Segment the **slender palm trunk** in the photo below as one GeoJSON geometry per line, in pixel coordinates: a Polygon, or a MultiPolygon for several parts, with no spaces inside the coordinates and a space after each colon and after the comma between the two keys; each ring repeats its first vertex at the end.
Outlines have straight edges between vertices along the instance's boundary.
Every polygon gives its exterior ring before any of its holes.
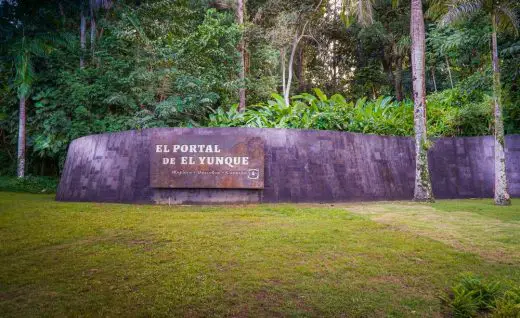
{"type": "Polygon", "coordinates": [[[497,45],[497,21],[494,12],[492,15],[492,24],[493,28],[492,37],[492,54],[493,76],[493,89],[494,117],[495,121],[494,126],[494,136],[495,140],[494,145],[495,177],[494,199],[496,205],[510,205],[511,203],[510,197],[508,191],[508,187],[506,175],[505,156],[505,144],[503,118],[502,114],[501,97],[500,69],[497,45]]]}
{"type": "Polygon", "coordinates": [[[280,57],[282,76],[282,95],[286,96],[285,95],[286,87],[286,80],[285,61],[285,57],[286,53],[285,52],[285,48],[281,48],[283,49],[280,49],[280,57]]]}
{"type": "MultiPolygon", "coordinates": [[[[240,66],[239,76],[240,80],[239,97],[239,105],[238,109],[241,113],[245,110],[246,104],[246,99],[245,76],[245,43],[243,34],[239,42],[240,66]]],[[[244,5],[243,0],[237,0],[237,18],[239,26],[243,26],[244,20],[244,5]]]]}
{"type": "Polygon", "coordinates": [[[95,48],[96,34],[96,22],[94,12],[95,12],[94,7],[94,0],[90,0],[90,35],[91,49],[92,59],[94,59],[95,48]]]}
{"type": "Polygon", "coordinates": [[[84,9],[82,7],[80,15],[80,47],[81,51],[80,56],[80,68],[84,68],[84,60],[86,45],[86,18],[84,13],[84,9]]]}
{"type": "Polygon", "coordinates": [[[25,161],[26,145],[25,141],[26,133],[26,96],[21,96],[19,102],[19,120],[18,143],[18,152],[17,156],[18,160],[17,174],[18,178],[23,178],[25,175],[25,161]]]}
{"type": "Polygon", "coordinates": [[[425,86],[425,33],[423,13],[421,0],[411,0],[411,34],[412,42],[411,53],[414,105],[415,151],[416,149],[416,171],[414,193],[414,200],[419,201],[433,201],[433,196],[428,164],[428,144],[426,126],[426,102],[425,97],[426,93],[425,86]]]}

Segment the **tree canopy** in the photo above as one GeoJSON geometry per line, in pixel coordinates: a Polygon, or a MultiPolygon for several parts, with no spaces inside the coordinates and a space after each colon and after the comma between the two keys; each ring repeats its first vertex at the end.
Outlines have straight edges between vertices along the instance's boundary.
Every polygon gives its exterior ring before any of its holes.
{"type": "MultiPolygon", "coordinates": [[[[30,174],[56,175],[60,172],[70,140],[89,134],[155,127],[242,126],[329,129],[393,135],[413,135],[412,83],[410,51],[410,2],[385,0],[303,0],[251,0],[243,2],[243,23],[237,20],[237,2],[222,0],[78,0],[74,1],[0,0],[0,161],[7,163],[0,168],[0,174],[12,174],[16,169],[20,97],[25,99],[26,118],[27,168],[30,174]],[[237,112],[241,88],[245,88],[246,110],[242,113],[237,112]]],[[[456,12],[446,1],[430,1],[423,4],[426,15],[426,98],[429,136],[464,136],[493,134],[493,114],[492,107],[493,85],[489,14],[486,1],[462,1],[456,12]]],[[[498,43],[505,134],[520,133],[520,41],[511,27],[519,9],[519,3],[503,1],[498,11],[502,17],[499,22],[498,43]]]]}

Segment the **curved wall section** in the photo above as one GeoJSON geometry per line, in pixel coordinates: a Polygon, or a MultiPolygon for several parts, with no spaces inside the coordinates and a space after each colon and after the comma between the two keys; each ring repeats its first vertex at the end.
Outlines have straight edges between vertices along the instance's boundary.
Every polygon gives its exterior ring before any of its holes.
{"type": "MultiPolygon", "coordinates": [[[[411,199],[413,195],[414,177],[414,143],[412,138],[369,135],[332,131],[242,128],[159,128],[88,136],[77,139],[71,143],[57,195],[57,200],[74,201],[122,202],[175,204],[204,203],[298,202],[326,202],[411,199]],[[228,136],[261,137],[264,141],[265,164],[264,189],[174,189],[150,187],[150,152],[155,140],[174,137],[181,140],[185,136],[210,136],[224,138],[228,136]]],[[[430,165],[434,194],[439,198],[493,197],[493,137],[440,138],[435,141],[430,153],[430,165]]],[[[508,177],[511,195],[520,197],[520,136],[506,136],[508,177]]]]}

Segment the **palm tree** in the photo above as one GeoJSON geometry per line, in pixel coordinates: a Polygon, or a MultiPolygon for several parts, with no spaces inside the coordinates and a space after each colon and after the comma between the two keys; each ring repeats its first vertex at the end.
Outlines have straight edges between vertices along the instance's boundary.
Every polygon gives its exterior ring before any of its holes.
{"type": "Polygon", "coordinates": [[[32,83],[34,79],[34,75],[31,60],[31,56],[26,37],[22,37],[20,44],[20,48],[15,57],[16,77],[17,95],[19,99],[19,123],[18,136],[17,159],[17,174],[18,178],[23,178],[25,175],[25,162],[26,144],[25,140],[26,134],[26,101],[30,94],[32,83]]]}
{"type": "MultiPolygon", "coordinates": [[[[238,110],[241,112],[245,111],[246,103],[246,90],[244,86],[245,84],[245,45],[244,36],[242,35],[239,42],[240,67],[239,75],[241,84],[240,82],[241,87],[239,89],[239,105],[238,110]]],[[[237,23],[242,27],[244,24],[244,0],[237,0],[237,7],[236,11],[237,19],[237,23]]]]}
{"type": "Polygon", "coordinates": [[[414,106],[414,119],[415,139],[416,161],[416,171],[414,193],[414,200],[419,201],[434,201],[433,196],[431,183],[428,166],[428,144],[426,126],[426,108],[425,69],[425,32],[424,19],[421,0],[411,0],[411,22],[410,26],[411,38],[411,54],[414,106]]]}
{"type": "MultiPolygon", "coordinates": [[[[410,26],[411,38],[411,59],[413,78],[414,112],[415,143],[416,155],[416,172],[414,192],[414,200],[434,202],[430,176],[429,172],[427,151],[429,143],[427,139],[426,118],[426,109],[425,68],[425,32],[424,19],[421,0],[411,0],[411,22],[410,26]]],[[[373,23],[373,10],[374,0],[344,0],[343,3],[341,17],[347,26],[353,22],[353,18],[356,18],[358,24],[365,27],[373,23]]],[[[403,38],[395,48],[405,52],[407,49],[406,38],[403,38]]],[[[399,4],[399,0],[392,0],[392,6],[396,8],[399,4]]],[[[399,99],[399,88],[396,86],[396,93],[399,99]]]]}
{"type": "Polygon", "coordinates": [[[24,35],[17,42],[12,45],[10,54],[13,59],[16,73],[14,82],[19,100],[19,127],[18,136],[17,159],[17,176],[22,179],[25,175],[26,134],[26,103],[30,96],[32,91],[32,85],[36,77],[33,67],[33,58],[40,56],[47,56],[54,48],[47,43],[52,39],[44,35],[30,38],[24,35]]]}
{"type": "MultiPolygon", "coordinates": [[[[373,8],[375,4],[376,0],[342,0],[342,3],[340,16],[341,20],[345,23],[347,27],[353,23],[355,19],[358,24],[363,27],[366,27],[374,23],[373,12],[373,8]]],[[[394,8],[398,7],[400,3],[400,0],[390,0],[394,8]]],[[[381,0],[384,2],[385,0],[381,0]]]]}
{"type": "Polygon", "coordinates": [[[505,146],[504,129],[501,98],[500,67],[497,44],[497,32],[502,31],[511,30],[518,34],[519,22],[517,15],[515,13],[515,0],[450,0],[447,12],[441,17],[440,24],[443,25],[449,24],[474,14],[481,12],[485,13],[490,17],[492,28],[491,41],[492,47],[493,89],[494,118],[495,122],[494,126],[495,148],[495,188],[494,199],[496,205],[510,205],[511,201],[508,191],[505,162],[505,146]]]}
{"type": "Polygon", "coordinates": [[[373,12],[374,0],[343,0],[342,5],[341,18],[346,25],[349,26],[353,23],[355,19],[358,24],[363,27],[369,26],[374,23],[373,16],[373,12]]]}
{"type": "Polygon", "coordinates": [[[12,55],[14,62],[16,72],[15,77],[15,84],[19,101],[19,123],[18,136],[17,159],[17,176],[22,179],[25,175],[26,131],[26,102],[30,95],[35,76],[34,75],[32,61],[32,52],[38,49],[37,45],[25,36],[22,36],[21,38],[13,47],[12,55]]]}

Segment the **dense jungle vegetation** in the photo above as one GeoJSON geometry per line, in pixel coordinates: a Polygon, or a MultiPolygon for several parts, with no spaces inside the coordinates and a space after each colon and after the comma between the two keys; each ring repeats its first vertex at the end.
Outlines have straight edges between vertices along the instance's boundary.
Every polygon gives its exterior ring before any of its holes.
{"type": "MultiPolygon", "coordinates": [[[[84,0],[0,0],[0,163],[0,175],[15,175],[16,167],[20,100],[26,109],[27,174],[35,175],[59,175],[70,140],[89,134],[155,127],[243,126],[324,129],[391,135],[412,135],[414,130],[410,56],[410,5],[408,1],[375,0],[355,13],[350,5],[357,1],[334,0],[251,0],[243,2],[243,24],[237,16],[237,1],[183,0],[84,0]]],[[[426,56],[428,135],[433,136],[468,136],[493,134],[491,31],[488,14],[478,6],[479,1],[463,1],[460,12],[478,11],[454,23],[440,23],[450,1],[426,1],[424,5],[426,24],[426,56]]],[[[498,38],[505,127],[506,134],[520,133],[520,41],[514,29],[502,24],[498,38]]],[[[518,21],[518,1],[502,1],[501,7],[513,26],[518,21]]]]}

